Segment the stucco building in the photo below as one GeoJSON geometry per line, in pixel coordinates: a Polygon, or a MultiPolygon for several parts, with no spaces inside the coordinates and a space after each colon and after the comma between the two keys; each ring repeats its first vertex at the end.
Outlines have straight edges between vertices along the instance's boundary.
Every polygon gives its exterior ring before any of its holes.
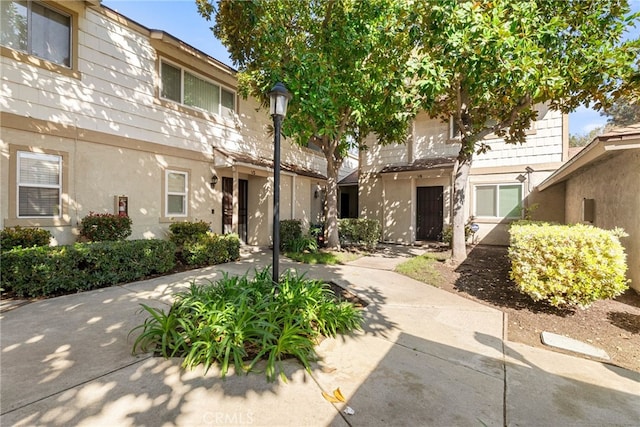
{"type": "MultiPolygon", "coordinates": [[[[360,164],[358,204],[361,216],[381,220],[384,241],[409,244],[421,241],[438,239],[444,228],[451,224],[452,211],[453,165],[461,146],[454,134],[452,123],[444,123],[423,113],[415,119],[407,143],[381,146],[372,141],[368,150],[361,152],[360,164]]],[[[568,125],[566,116],[540,105],[538,109],[538,119],[527,133],[527,143],[520,145],[508,144],[494,136],[488,136],[484,142],[492,147],[490,151],[474,157],[467,187],[465,210],[467,218],[480,226],[473,239],[478,243],[508,245],[508,226],[513,220],[522,218],[526,211],[533,212],[538,200],[534,193],[535,187],[566,161],[568,156],[568,125]]],[[[546,216],[558,216],[553,206],[539,203],[546,216]]]]}
{"type": "MultiPolygon", "coordinates": [[[[38,226],[52,231],[55,245],[75,242],[80,220],[90,212],[127,212],[133,222],[133,238],[164,238],[170,222],[200,219],[210,223],[214,232],[237,232],[248,244],[263,245],[270,244],[272,224],[273,135],[268,132],[271,119],[255,100],[238,97],[236,71],[161,30],[149,29],[100,4],[99,0],[3,2],[0,42],[2,77],[0,88],[0,178],[0,226],[38,226]]],[[[320,220],[323,199],[317,196],[324,185],[326,163],[321,153],[282,140],[281,219],[300,218],[307,222],[320,220]]]]}
{"type": "Polygon", "coordinates": [[[631,280],[631,286],[640,293],[640,123],[624,127],[615,128],[597,137],[579,153],[539,185],[538,189],[542,196],[553,193],[564,216],[562,221],[568,223],[587,223],[604,229],[623,228],[629,236],[620,239],[627,252],[628,276],[631,280]]]}

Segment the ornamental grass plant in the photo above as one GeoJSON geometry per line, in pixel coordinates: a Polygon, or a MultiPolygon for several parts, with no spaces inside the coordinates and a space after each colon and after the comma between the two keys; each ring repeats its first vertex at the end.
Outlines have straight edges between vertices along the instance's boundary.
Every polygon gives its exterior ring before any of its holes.
{"type": "Polygon", "coordinates": [[[176,299],[169,312],[142,304],[142,308],[149,315],[143,323],[132,330],[130,334],[137,334],[132,352],[153,350],[162,357],[184,357],[183,366],[189,368],[202,364],[206,373],[214,363],[219,365],[223,379],[233,364],[236,373],[246,373],[252,371],[259,360],[266,360],[265,374],[269,380],[274,380],[279,373],[285,379],[280,363],[284,358],[297,358],[307,370],[316,358],[314,347],[322,336],[330,337],[360,329],[363,319],[361,311],[349,302],[338,302],[327,284],[320,281],[311,280],[290,271],[283,275],[277,287],[272,283],[270,267],[256,272],[254,278],[224,275],[220,280],[200,285],[192,283],[189,290],[176,295],[176,299]]]}

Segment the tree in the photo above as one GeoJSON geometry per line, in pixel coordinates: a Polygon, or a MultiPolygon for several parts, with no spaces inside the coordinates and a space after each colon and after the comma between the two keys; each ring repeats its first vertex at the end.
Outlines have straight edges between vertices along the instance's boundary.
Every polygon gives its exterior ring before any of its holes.
{"type": "Polygon", "coordinates": [[[408,83],[412,68],[414,51],[409,28],[415,28],[408,19],[412,4],[406,0],[319,0],[219,1],[216,6],[209,0],[196,0],[201,14],[208,19],[215,18],[214,34],[227,48],[234,64],[238,69],[239,90],[244,97],[251,95],[268,106],[267,93],[277,80],[283,82],[293,96],[281,132],[302,146],[312,141],[321,148],[327,161],[327,196],[326,241],[329,247],[338,247],[337,208],[338,172],[350,147],[361,145],[368,134],[373,133],[381,143],[404,141],[415,111],[408,83]]]}
{"type": "Polygon", "coordinates": [[[608,118],[607,123],[614,126],[626,126],[640,122],[640,100],[637,96],[635,101],[633,101],[628,97],[622,97],[613,102],[611,106],[600,113],[603,116],[607,116],[608,118]]]}
{"type": "Polygon", "coordinates": [[[553,109],[569,112],[582,104],[594,103],[596,109],[607,107],[611,100],[623,95],[630,86],[626,84],[637,70],[634,66],[638,56],[638,41],[622,42],[622,33],[638,16],[630,16],[627,1],[575,0],[473,0],[441,0],[437,2],[416,2],[415,21],[421,32],[419,43],[425,71],[417,75],[416,86],[427,93],[425,108],[431,116],[447,121],[452,117],[460,130],[460,148],[454,168],[452,257],[455,263],[466,259],[464,206],[467,181],[474,154],[491,149],[483,138],[493,133],[504,138],[507,143],[525,143],[526,131],[537,116],[534,105],[545,102],[553,109]],[[435,100],[430,99],[434,85],[444,87],[435,100]],[[438,70],[435,80],[431,73],[434,68],[438,70]]]}
{"type": "Polygon", "coordinates": [[[600,126],[593,129],[590,132],[582,134],[574,134],[570,135],[569,140],[569,147],[583,147],[589,144],[595,137],[600,135],[606,131],[607,125],[603,125],[605,126],[600,126]]]}

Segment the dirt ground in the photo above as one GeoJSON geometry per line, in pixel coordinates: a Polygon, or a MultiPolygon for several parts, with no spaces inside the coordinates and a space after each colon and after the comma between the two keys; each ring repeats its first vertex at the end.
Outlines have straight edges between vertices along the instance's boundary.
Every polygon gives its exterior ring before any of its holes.
{"type": "Polygon", "coordinates": [[[586,310],[560,310],[542,302],[535,302],[528,296],[520,293],[509,278],[510,265],[506,247],[476,246],[470,252],[466,261],[454,269],[445,263],[437,263],[437,268],[444,278],[442,288],[453,293],[490,305],[506,313],[508,321],[508,340],[550,349],[541,343],[540,334],[544,331],[552,332],[581,341],[605,350],[611,359],[609,363],[640,372],[640,295],[631,289],[614,300],[598,301],[586,310]]]}

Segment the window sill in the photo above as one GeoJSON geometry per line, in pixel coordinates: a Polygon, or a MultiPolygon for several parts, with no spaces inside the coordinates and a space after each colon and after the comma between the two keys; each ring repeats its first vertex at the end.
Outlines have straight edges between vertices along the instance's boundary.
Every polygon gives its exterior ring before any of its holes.
{"type": "Polygon", "coordinates": [[[159,219],[159,223],[170,223],[183,222],[192,221],[191,217],[185,216],[172,216],[170,217],[160,217],[159,219]]]}
{"type": "Polygon", "coordinates": [[[71,222],[67,219],[61,218],[6,218],[4,221],[4,227],[13,227],[17,226],[24,227],[67,227],[71,226],[71,222]]]}
{"type": "Polygon", "coordinates": [[[31,65],[69,77],[80,80],[82,79],[82,75],[78,70],[66,67],[32,55],[22,52],[13,49],[5,46],[0,46],[0,56],[8,58],[31,65]]]}
{"type": "Polygon", "coordinates": [[[492,224],[509,223],[520,220],[523,218],[515,217],[507,217],[503,218],[499,217],[474,217],[474,219],[470,222],[481,224],[492,224]]]}

